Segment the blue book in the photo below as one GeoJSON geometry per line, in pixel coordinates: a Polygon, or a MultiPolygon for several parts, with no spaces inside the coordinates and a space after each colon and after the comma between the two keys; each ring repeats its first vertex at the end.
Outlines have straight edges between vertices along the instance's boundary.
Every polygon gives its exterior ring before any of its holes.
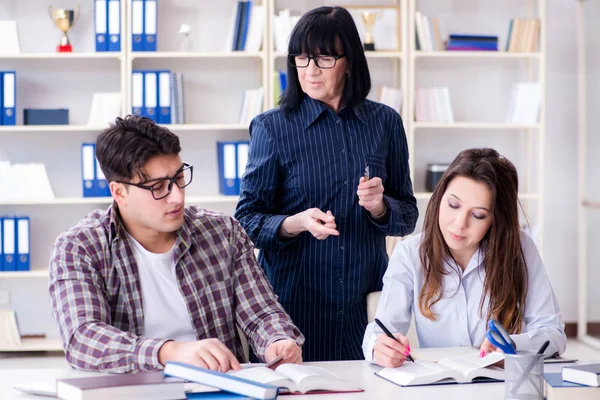
{"type": "Polygon", "coordinates": [[[235,23],[235,27],[233,36],[232,51],[240,50],[239,47],[241,33],[240,33],[242,25],[244,5],[244,1],[237,1],[237,7],[235,23]]]}
{"type": "Polygon", "coordinates": [[[257,399],[265,400],[276,399],[278,394],[279,387],[264,384],[230,375],[231,374],[213,371],[203,368],[179,362],[167,362],[164,372],[165,375],[187,380],[216,388],[233,393],[246,396],[257,399]]]}
{"type": "Polygon", "coordinates": [[[450,34],[449,37],[450,40],[468,40],[489,41],[498,41],[498,36],[486,35],[482,35],[460,34],[450,34]]]}
{"type": "Polygon", "coordinates": [[[244,12],[241,31],[241,37],[240,46],[239,50],[244,51],[246,46],[246,42],[248,29],[250,22],[252,3],[251,1],[246,1],[245,3],[244,12]]]}

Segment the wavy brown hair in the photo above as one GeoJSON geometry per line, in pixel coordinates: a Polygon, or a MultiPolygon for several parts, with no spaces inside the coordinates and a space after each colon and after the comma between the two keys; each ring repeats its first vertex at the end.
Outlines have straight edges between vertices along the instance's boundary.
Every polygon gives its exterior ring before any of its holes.
{"type": "Polygon", "coordinates": [[[480,302],[480,315],[483,315],[484,298],[489,297],[486,319],[497,319],[511,334],[520,332],[524,316],[524,306],[527,293],[527,269],[520,240],[518,185],[518,176],[515,166],[495,150],[487,148],[463,150],[451,164],[435,188],[426,211],[420,248],[420,259],[424,269],[425,281],[419,296],[419,308],[422,314],[431,320],[436,320],[436,315],[430,308],[441,299],[443,294],[442,282],[443,276],[449,274],[444,265],[446,259],[452,256],[439,228],[439,214],[442,198],[450,182],[457,177],[464,177],[486,185],[490,189],[492,201],[492,224],[480,244],[484,257],[484,292],[480,302]]]}

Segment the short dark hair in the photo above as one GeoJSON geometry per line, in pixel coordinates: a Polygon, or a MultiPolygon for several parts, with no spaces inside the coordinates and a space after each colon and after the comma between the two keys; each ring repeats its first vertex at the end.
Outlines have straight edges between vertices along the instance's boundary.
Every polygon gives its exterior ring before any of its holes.
{"type": "Polygon", "coordinates": [[[153,157],[160,155],[176,155],[180,153],[181,148],[178,136],[166,128],[158,125],[149,118],[129,115],[124,118],[119,117],[98,135],[96,143],[96,156],[107,181],[120,180],[130,181],[136,176],[143,180],[151,178],[141,170],[147,161],[153,157]]]}
{"type": "MultiPolygon", "coordinates": [[[[322,6],[309,11],[303,15],[295,26],[291,34],[288,47],[288,54],[306,54],[312,57],[319,54],[338,55],[337,47],[341,44],[341,50],[348,62],[349,70],[346,80],[342,97],[344,106],[352,108],[365,100],[371,89],[371,81],[369,69],[357,28],[351,14],[344,7],[322,6]]],[[[288,84],[280,99],[279,103],[282,109],[289,111],[297,109],[305,95],[299,83],[297,69],[288,62],[287,72],[288,84]]]]}

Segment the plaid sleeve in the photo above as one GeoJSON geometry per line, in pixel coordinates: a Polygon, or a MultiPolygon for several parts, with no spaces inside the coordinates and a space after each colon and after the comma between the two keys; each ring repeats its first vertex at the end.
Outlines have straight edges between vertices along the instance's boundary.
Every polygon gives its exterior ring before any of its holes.
{"type": "Polygon", "coordinates": [[[280,304],[274,292],[263,271],[258,264],[254,255],[253,245],[243,229],[235,219],[233,223],[232,242],[234,269],[236,284],[235,294],[236,300],[236,321],[246,336],[255,353],[262,359],[267,348],[274,342],[281,339],[294,339],[300,347],[304,342],[304,337],[280,304]]]}
{"type": "Polygon", "coordinates": [[[55,243],[50,260],[50,268],[49,291],[53,315],[58,327],[66,357],[70,365],[77,369],[103,371],[119,373],[160,369],[162,365],[158,362],[158,351],[166,340],[146,339],[111,326],[111,315],[103,278],[95,267],[100,263],[95,256],[100,251],[93,247],[99,240],[80,232],[77,238],[62,235],[55,243]]]}

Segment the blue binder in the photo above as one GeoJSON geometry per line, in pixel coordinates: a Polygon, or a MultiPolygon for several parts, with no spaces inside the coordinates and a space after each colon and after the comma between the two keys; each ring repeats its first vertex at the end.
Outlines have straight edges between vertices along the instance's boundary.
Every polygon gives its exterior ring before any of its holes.
{"type": "Polygon", "coordinates": [[[245,1],[244,13],[243,18],[243,22],[241,30],[241,34],[240,47],[238,50],[244,51],[246,47],[246,42],[248,30],[250,22],[252,3],[251,1],[245,1]]]}
{"type": "Polygon", "coordinates": [[[95,0],[95,46],[96,52],[104,52],[108,50],[107,45],[108,21],[108,15],[107,0],[95,0]]]}
{"type": "Polygon", "coordinates": [[[2,122],[3,125],[16,125],[16,71],[4,71],[2,74],[2,122]]]}
{"type": "Polygon", "coordinates": [[[157,49],[157,7],[157,0],[144,0],[144,16],[143,51],[156,51],[157,49]]]}
{"type": "Polygon", "coordinates": [[[131,101],[132,105],[132,115],[143,116],[142,114],[144,105],[144,76],[143,71],[135,70],[132,73],[131,101]]]}
{"type": "Polygon", "coordinates": [[[109,36],[108,47],[108,51],[115,52],[121,52],[121,9],[120,0],[108,0],[108,30],[109,36]]]}
{"type": "Polygon", "coordinates": [[[94,193],[95,197],[107,197],[111,196],[110,189],[108,183],[102,170],[97,159],[95,159],[95,170],[94,189],[94,193]]]}
{"type": "Polygon", "coordinates": [[[220,193],[224,195],[239,195],[239,180],[237,176],[237,142],[217,142],[219,182],[220,193]]]}
{"type": "Polygon", "coordinates": [[[158,75],[158,122],[161,124],[172,124],[171,109],[171,72],[167,70],[160,70],[162,71],[157,71],[158,75]]]}
{"type": "Polygon", "coordinates": [[[95,168],[95,143],[83,143],[81,148],[82,150],[82,175],[83,193],[83,197],[95,197],[94,183],[96,175],[95,168]]]}
{"type": "Polygon", "coordinates": [[[4,218],[0,217],[0,271],[3,271],[4,269],[3,265],[4,263],[3,242],[4,244],[3,237],[3,219],[4,218]]]}
{"type": "Polygon", "coordinates": [[[143,99],[142,116],[146,116],[156,122],[158,122],[157,110],[158,96],[158,75],[156,71],[144,71],[143,88],[143,99]]]}
{"type": "Polygon", "coordinates": [[[29,217],[19,217],[15,218],[16,222],[16,235],[17,254],[16,271],[30,271],[30,221],[29,217]]]}
{"type": "Polygon", "coordinates": [[[3,270],[6,271],[16,271],[16,233],[15,218],[8,217],[4,217],[2,223],[3,221],[3,255],[4,253],[3,270]]]}
{"type": "Polygon", "coordinates": [[[131,26],[132,36],[131,40],[132,46],[132,51],[143,51],[144,49],[143,43],[144,43],[144,0],[132,0],[132,5],[131,26]]]}
{"type": "MultiPolygon", "coordinates": [[[[0,71],[0,125],[3,125],[3,99],[4,95],[3,86],[3,73],[4,72],[0,71]]],[[[1,248],[1,244],[0,242],[0,246],[1,248]]]]}

